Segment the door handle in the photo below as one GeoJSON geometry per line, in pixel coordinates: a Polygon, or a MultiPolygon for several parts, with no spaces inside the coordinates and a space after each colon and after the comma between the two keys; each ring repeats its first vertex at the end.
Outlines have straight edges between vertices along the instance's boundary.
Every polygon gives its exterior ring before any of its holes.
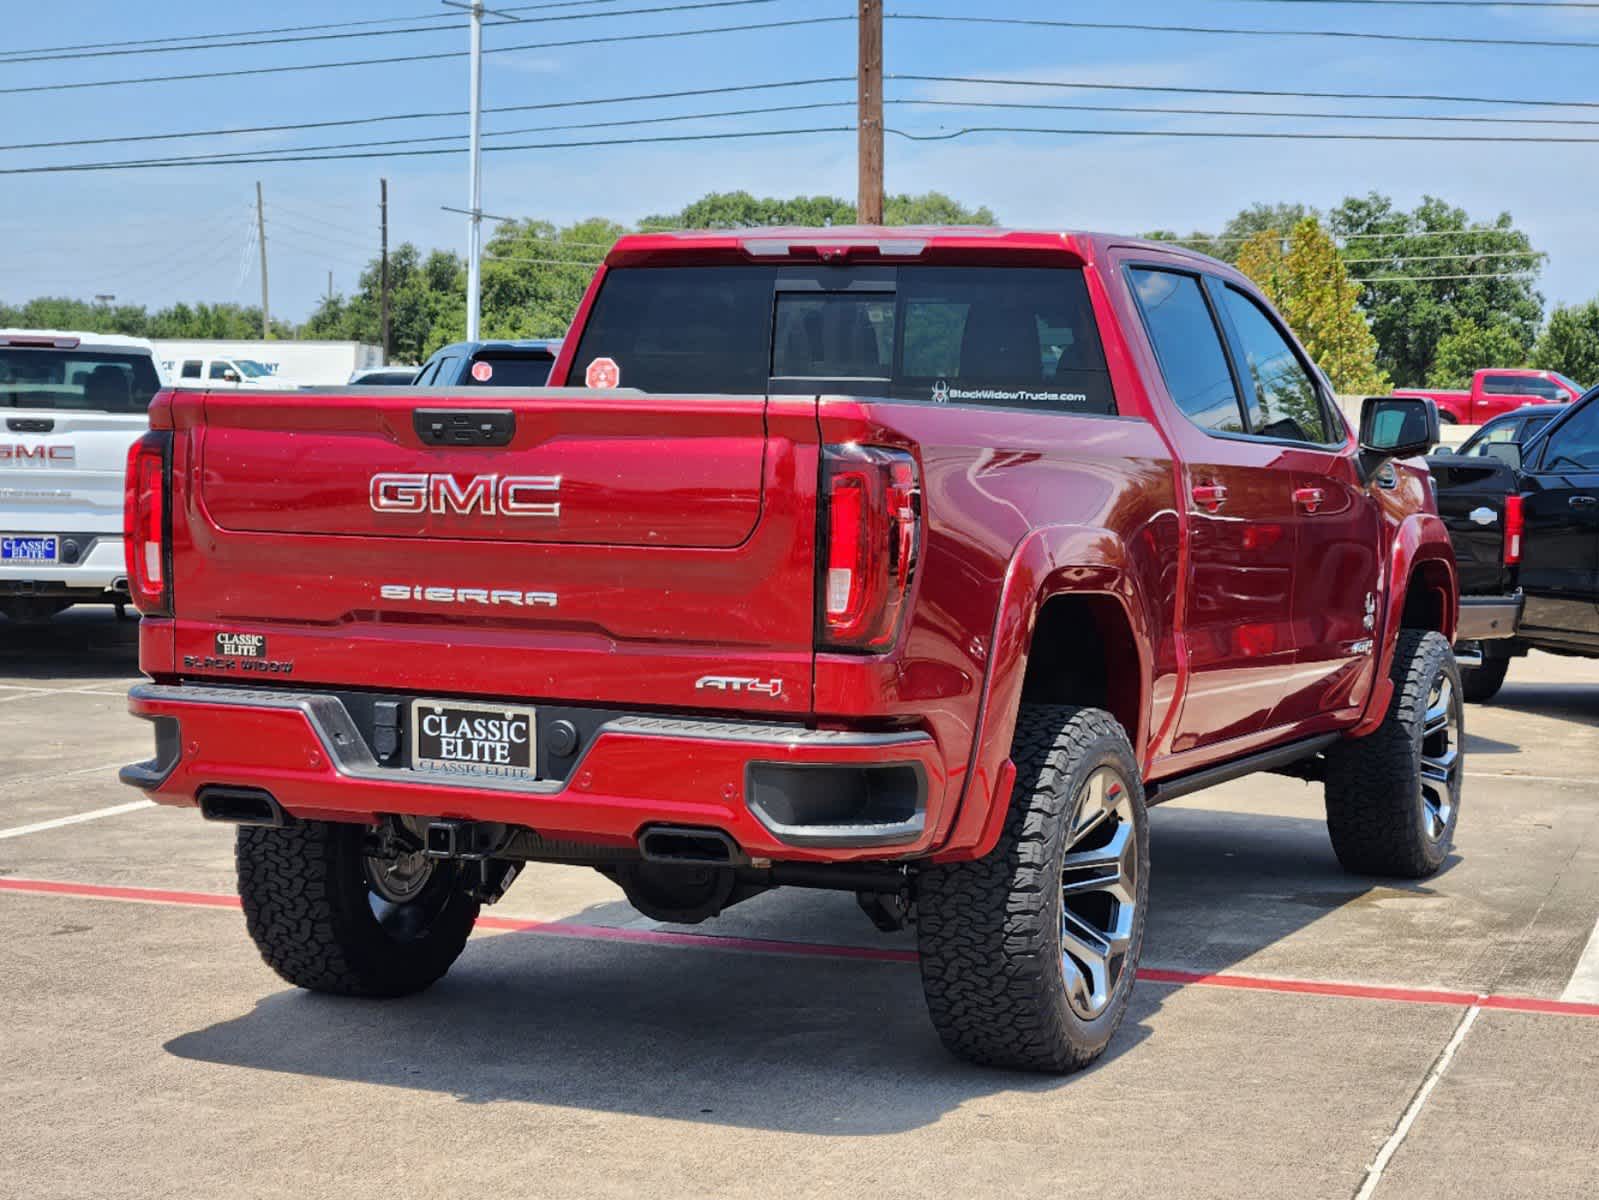
{"type": "Polygon", "coordinates": [[[1584,508],[1591,507],[1599,503],[1599,498],[1589,495],[1577,495],[1569,498],[1568,504],[1573,508],[1584,508]]]}
{"type": "Polygon", "coordinates": [[[1314,487],[1303,487],[1293,490],[1292,497],[1294,503],[1309,513],[1315,513],[1324,502],[1325,496],[1323,489],[1314,487]]]}
{"type": "Polygon", "coordinates": [[[1192,496],[1195,503],[1209,512],[1214,513],[1220,510],[1226,500],[1229,491],[1224,485],[1210,484],[1208,485],[1195,485],[1192,489],[1192,496]]]}

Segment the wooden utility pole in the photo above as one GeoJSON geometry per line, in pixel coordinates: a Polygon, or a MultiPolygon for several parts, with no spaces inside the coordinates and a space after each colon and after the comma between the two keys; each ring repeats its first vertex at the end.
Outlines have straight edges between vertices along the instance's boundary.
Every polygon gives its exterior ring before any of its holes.
{"type": "Polygon", "coordinates": [[[257,180],[256,185],[257,200],[258,240],[259,245],[262,303],[262,339],[270,339],[269,295],[266,240],[264,226],[264,203],[261,183],[257,180]]]}
{"type": "Polygon", "coordinates": [[[390,311],[387,204],[387,180],[380,178],[380,259],[381,365],[387,365],[390,341],[390,311]]]}
{"type": "Polygon", "coordinates": [[[858,36],[859,40],[858,78],[858,221],[863,224],[881,224],[883,219],[884,191],[883,57],[883,17],[882,0],[859,0],[858,36]]]}

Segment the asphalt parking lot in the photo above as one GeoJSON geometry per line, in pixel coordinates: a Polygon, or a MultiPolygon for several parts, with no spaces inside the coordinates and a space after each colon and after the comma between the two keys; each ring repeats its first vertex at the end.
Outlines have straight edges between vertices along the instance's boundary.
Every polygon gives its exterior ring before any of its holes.
{"type": "Polygon", "coordinates": [[[121,693],[136,676],[135,625],[76,610],[45,632],[0,627],[0,1129],[0,1194],[24,1197],[538,1195],[812,1195],[881,1197],[1078,1191],[1097,1196],[1594,1197],[1599,1178],[1599,664],[1537,656],[1517,663],[1498,703],[1467,708],[1469,767],[1456,854],[1442,874],[1420,885],[1394,886],[1342,874],[1324,836],[1318,789],[1262,775],[1158,809],[1153,816],[1153,895],[1145,970],[1122,1034],[1096,1069],[1065,1080],[980,1071],[942,1051],[924,1013],[910,937],[877,935],[847,896],[769,893],[690,933],[642,920],[594,872],[530,867],[443,982],[421,997],[393,1002],[336,1001],[290,990],[257,959],[232,897],[231,831],[145,804],[115,781],[116,766],[148,754],[147,727],[126,716],[121,693]]]}

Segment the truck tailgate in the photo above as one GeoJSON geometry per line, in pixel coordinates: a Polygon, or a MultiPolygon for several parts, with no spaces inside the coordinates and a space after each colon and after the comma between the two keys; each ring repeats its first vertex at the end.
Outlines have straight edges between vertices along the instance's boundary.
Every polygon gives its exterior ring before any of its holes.
{"type": "Polygon", "coordinates": [[[0,409],[4,423],[0,427],[0,526],[9,532],[59,532],[76,530],[120,533],[123,513],[123,476],[129,445],[149,426],[145,415],[50,409],[0,409]]]}
{"type": "Polygon", "coordinates": [[[808,398],[653,396],[572,389],[474,391],[469,398],[422,390],[399,396],[342,389],[325,392],[176,394],[174,580],[178,666],[198,675],[268,673],[292,682],[594,703],[805,712],[810,702],[817,460],[815,400],[808,398]],[[217,633],[264,633],[265,653],[234,664],[220,652],[217,633]],[[726,680],[759,681],[747,690],[726,680]]]}
{"type": "Polygon", "coordinates": [[[1439,515],[1447,526],[1457,562],[1462,595],[1502,594],[1510,589],[1509,569],[1504,565],[1504,528],[1505,498],[1517,490],[1517,475],[1506,463],[1490,456],[1463,456],[1451,454],[1434,454],[1427,459],[1435,485],[1439,515]]]}

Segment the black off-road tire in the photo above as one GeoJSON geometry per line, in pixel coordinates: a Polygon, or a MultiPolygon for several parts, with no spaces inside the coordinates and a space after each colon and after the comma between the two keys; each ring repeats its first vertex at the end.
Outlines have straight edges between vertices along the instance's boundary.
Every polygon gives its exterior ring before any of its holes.
{"type": "Polygon", "coordinates": [[[1510,658],[1490,658],[1485,656],[1481,667],[1465,667],[1461,671],[1463,693],[1465,700],[1476,703],[1484,703],[1492,700],[1499,692],[1505,680],[1510,663],[1510,658]]]}
{"type": "Polygon", "coordinates": [[[1436,632],[1408,629],[1400,633],[1391,672],[1396,689],[1382,725],[1369,736],[1339,742],[1327,753],[1325,795],[1328,830],[1336,857],[1347,870],[1359,874],[1417,879],[1435,874],[1449,854],[1459,814],[1459,786],[1463,763],[1463,689],[1458,666],[1447,638],[1436,632]],[[1453,804],[1440,834],[1429,833],[1428,803],[1423,792],[1423,735],[1430,696],[1441,680],[1453,689],[1453,804]]]}
{"type": "Polygon", "coordinates": [[[360,825],[306,822],[282,828],[239,827],[236,843],[238,887],[249,932],[264,959],[286,982],[314,991],[351,996],[394,997],[422,991],[445,974],[465,946],[481,906],[463,890],[455,863],[438,862],[416,898],[388,912],[390,924],[379,923],[366,866],[366,829],[360,825]]]}
{"type": "Polygon", "coordinates": [[[946,1046],[960,1057],[985,1065],[1061,1073],[1085,1068],[1103,1052],[1125,1015],[1141,951],[1148,892],[1148,824],[1138,764],[1126,733],[1111,715],[1101,710],[1052,705],[1023,705],[1010,752],[1018,771],[1004,829],[995,850],[981,860],[929,869],[918,879],[917,910],[921,973],[932,1022],[946,1046]],[[1079,794],[1097,769],[1110,765],[1127,783],[1136,876],[1132,935],[1107,1005],[1093,1019],[1083,1019],[1068,1000],[1062,956],[1062,858],[1079,794]]]}

